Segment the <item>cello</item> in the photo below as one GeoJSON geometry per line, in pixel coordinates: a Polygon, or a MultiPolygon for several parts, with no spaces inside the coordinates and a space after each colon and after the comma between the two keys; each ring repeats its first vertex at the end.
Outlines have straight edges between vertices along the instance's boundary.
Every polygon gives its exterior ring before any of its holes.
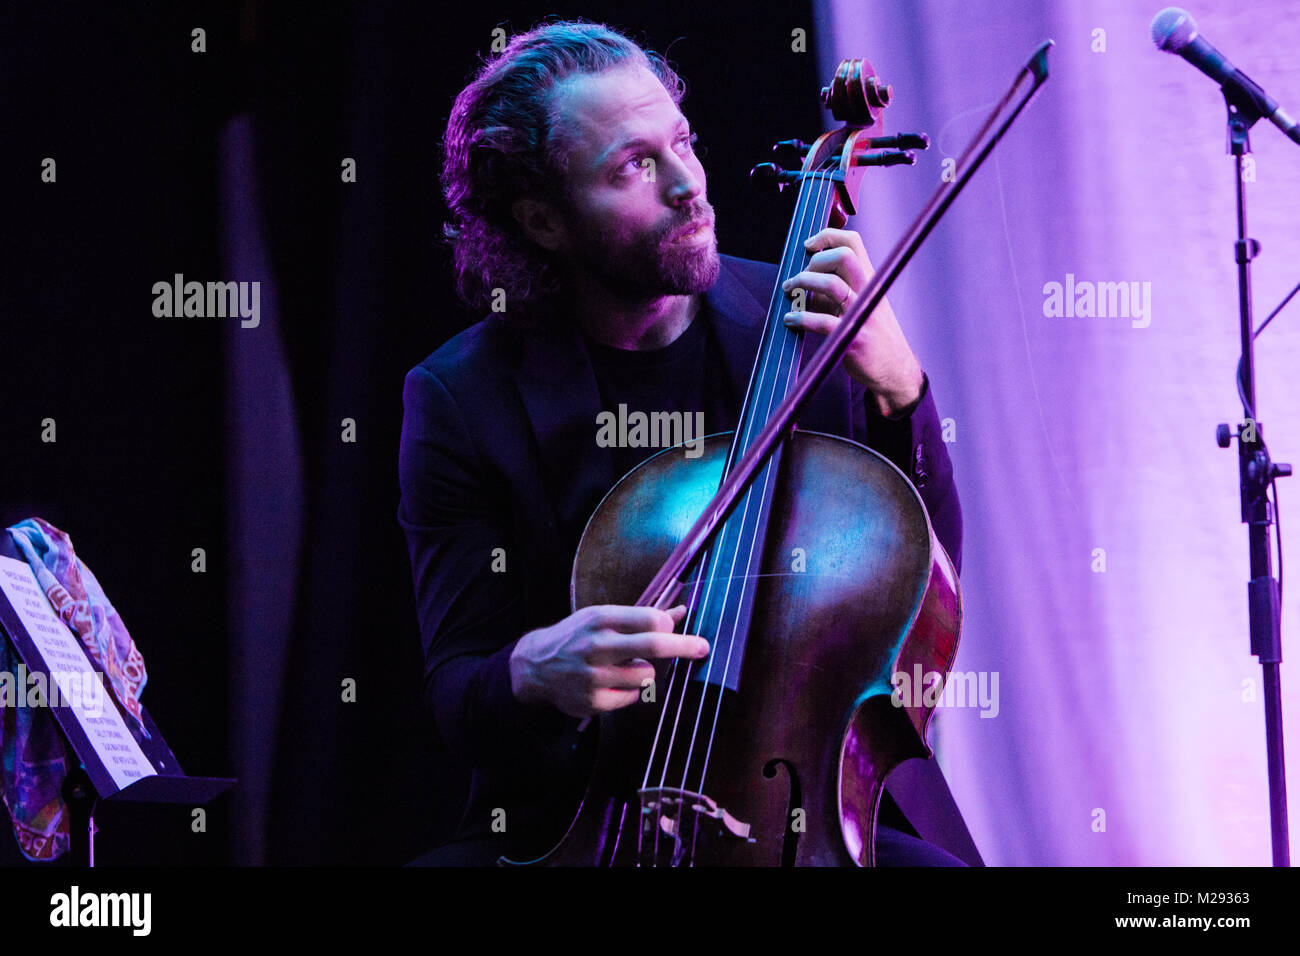
{"type": "Polygon", "coordinates": [[[601,716],[594,769],[581,805],[560,844],[536,861],[499,860],[504,865],[618,866],[873,866],[876,815],[888,774],[906,758],[933,756],[926,739],[934,704],[894,706],[892,674],[937,671],[946,679],[956,653],[961,627],[960,584],[953,564],[935,535],[923,502],[908,478],[882,455],[846,438],[793,429],[795,413],[830,371],[911,255],[1046,77],[1046,41],[958,161],[959,176],[939,190],[809,363],[804,363],[804,332],[785,328],[783,282],[806,267],[805,238],[852,215],[865,166],[915,162],[911,149],[929,145],[923,135],[880,136],[881,116],[892,95],[864,59],[842,60],[821,101],[843,125],[806,146],[794,140],[778,145],[804,154],[800,172],[758,167],[754,176],[800,187],[764,329],[735,432],[707,437],[698,458],[667,448],[627,473],[601,501],[580,538],[571,579],[571,607],[612,604],[670,607],[684,592],[687,614],[681,629],[710,641],[707,659],[659,661],[639,703],[601,716]]]}

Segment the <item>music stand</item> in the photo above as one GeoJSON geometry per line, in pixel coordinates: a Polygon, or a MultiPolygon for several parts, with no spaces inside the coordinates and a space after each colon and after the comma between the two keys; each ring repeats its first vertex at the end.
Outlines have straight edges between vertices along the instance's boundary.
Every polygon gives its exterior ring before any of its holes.
{"type": "MultiPolygon", "coordinates": [[[[62,789],[71,816],[69,853],[73,865],[94,866],[94,811],[100,802],[204,805],[236,785],[236,779],[187,776],[145,707],[141,706],[141,717],[148,736],[142,734],[134,718],[123,710],[77,636],[55,615],[27,562],[0,553],[0,627],[6,634],[27,673],[47,675],[48,697],[43,706],[49,710],[80,765],[70,768],[62,789]],[[68,701],[64,693],[55,694],[55,674],[70,674],[68,655],[74,646],[80,651],[86,666],[103,681],[101,700],[112,702],[98,717],[68,701]],[[64,632],[57,647],[50,643],[55,625],[64,632]],[[63,662],[60,667],[52,668],[45,652],[63,662]],[[33,622],[43,635],[36,639],[27,626],[33,622]],[[123,727],[131,740],[123,739],[123,727]],[[15,595],[22,607],[14,606],[15,595]]],[[[0,552],[15,553],[11,542],[5,533],[0,552]]]]}

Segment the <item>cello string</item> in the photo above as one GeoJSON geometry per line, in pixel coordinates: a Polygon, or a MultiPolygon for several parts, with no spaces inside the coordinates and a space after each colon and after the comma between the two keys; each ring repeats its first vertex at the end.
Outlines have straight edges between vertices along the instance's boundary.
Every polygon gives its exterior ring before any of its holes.
{"type": "MultiPolygon", "coordinates": [[[[722,557],[729,546],[725,535],[736,539],[735,551],[739,552],[739,542],[748,523],[749,503],[754,500],[748,493],[739,522],[730,522],[730,531],[724,525],[724,539],[719,541],[717,547],[718,559],[707,567],[708,578],[698,612],[693,607],[691,617],[706,626],[692,629],[703,635],[713,630],[715,652],[711,655],[704,677],[705,683],[701,699],[702,706],[707,703],[708,683],[715,660],[720,656],[721,648],[717,646],[716,636],[720,628],[709,618],[719,568],[726,566],[722,557]]],[[[761,407],[761,394],[771,388],[766,383],[776,378],[768,370],[773,361],[780,361],[781,352],[772,347],[772,343],[783,330],[773,321],[765,331],[763,361],[756,365],[744,406],[761,407]],[[750,395],[757,392],[751,403],[750,395]]],[[[666,754],[660,786],[665,782],[675,748],[676,735],[689,685],[683,685],[674,726],[674,733],[666,754]]],[[[800,208],[790,235],[800,235],[807,216],[810,192],[801,188],[800,208]]],[[[782,257],[783,263],[782,275],[789,275],[791,258],[788,235],[787,248],[782,257]]],[[[694,737],[692,737],[683,771],[682,785],[684,786],[694,748],[694,737]]],[[[746,429],[742,429],[741,440],[752,440],[753,426],[752,421],[746,429]]],[[[683,809],[679,803],[674,825],[677,835],[681,834],[680,815],[683,809]]],[[[698,734],[701,711],[694,721],[694,733],[698,734]]],[[[698,578],[693,597],[698,597],[700,593],[698,578]]],[[[735,560],[733,555],[730,570],[734,570],[735,560]]],[[[725,595],[721,606],[725,611],[726,601],[725,595]]],[[[693,666],[694,662],[688,662],[688,668],[693,666]]],[[[731,585],[728,578],[727,589],[731,585]]]]}
{"type": "MultiPolygon", "coordinates": [[[[664,768],[657,787],[662,791],[690,682],[693,661],[687,661],[681,690],[677,695],[677,710],[672,727],[672,732],[665,749],[664,768]]],[[[642,784],[642,790],[647,787],[652,770],[665,715],[672,701],[680,659],[674,658],[671,665],[669,685],[661,712],[648,764],[642,784]]],[[[683,620],[682,633],[691,633],[690,623],[708,563],[709,555],[707,550],[700,563],[689,601],[686,615],[683,620]]],[[[653,862],[657,865],[662,827],[656,820],[653,862]]],[[[640,844],[643,826],[638,826],[638,867],[640,864],[640,844]]],[[[674,826],[680,827],[680,818],[674,826]]]]}
{"type": "MultiPolygon", "coordinates": [[[[733,607],[730,603],[732,584],[740,577],[739,596],[730,617],[732,627],[727,639],[727,656],[723,673],[730,669],[732,656],[739,641],[740,612],[743,608],[758,541],[762,513],[777,474],[777,462],[770,459],[763,469],[761,489],[756,480],[753,492],[759,502],[752,528],[742,519],[740,536],[749,540],[749,551],[741,574],[737,574],[733,563],[732,573],[727,580],[727,592],[724,596],[723,611],[733,607]]],[[[803,338],[801,333],[787,331],[781,342],[781,350],[767,395],[767,406],[761,417],[756,415],[746,441],[752,440],[752,434],[769,419],[774,405],[787,390],[801,358],[803,338]],[[784,380],[779,389],[775,381],[782,376],[784,380]]],[[[703,793],[724,694],[721,684],[717,691],[709,737],[696,791],[703,793]]],[[[828,188],[825,178],[821,178],[816,198],[812,223],[801,222],[800,236],[809,231],[811,225],[824,219],[828,205],[824,202],[834,188],[828,188]]],[[[707,695],[702,699],[691,746],[699,739],[698,726],[708,702],[707,695]]],[[[796,268],[791,264],[786,274],[794,274],[796,268]]],[[[689,756],[685,766],[689,772],[691,761],[689,756]]],[[[697,816],[695,831],[697,837],[699,820],[697,816]]],[[[692,839],[692,855],[696,845],[692,839]]]]}
{"type": "MultiPolygon", "coordinates": [[[[695,580],[682,632],[688,633],[697,629],[688,625],[696,621],[706,621],[714,583],[717,578],[717,564],[709,561],[710,555],[708,551],[699,565],[700,571],[695,580]],[[703,585],[703,600],[699,600],[703,585]]],[[[763,360],[754,367],[742,406],[742,410],[750,404],[750,397],[757,387],[761,393],[768,378],[775,380],[775,375],[769,375],[767,370],[775,355],[778,365],[787,339],[781,339],[781,353],[772,348],[772,340],[784,330],[774,322],[770,322],[763,337],[763,360]]],[[[792,237],[802,234],[811,202],[810,195],[816,198],[815,205],[820,205],[821,196],[818,190],[805,190],[801,182],[794,224],[788,234],[785,248],[782,255],[781,275],[789,276],[793,260],[792,237]]],[[[667,777],[693,668],[695,662],[687,661],[686,676],[681,689],[672,731],[665,754],[659,786],[662,790],[667,777]]],[[[670,686],[653,744],[642,787],[648,784],[653,768],[663,727],[663,718],[670,703],[675,683],[679,660],[674,659],[671,669],[670,686]]],[[[744,441],[751,441],[756,426],[751,415],[751,420],[741,434],[744,441]]],[[[702,703],[707,696],[708,680],[716,653],[711,653],[705,674],[705,690],[702,703]]],[[[656,826],[655,862],[658,860],[658,849],[662,826],[656,826]]],[[[682,781],[684,785],[693,748],[693,742],[688,754],[682,781]]],[[[739,527],[745,526],[750,494],[746,494],[746,506],[739,527]]],[[[719,540],[717,544],[718,554],[724,553],[725,541],[719,540]]],[[[680,816],[681,808],[679,803],[677,820],[675,826],[680,837],[680,816]]],[[[729,533],[724,524],[723,537],[729,533]]],[[[699,718],[698,714],[695,725],[698,731],[699,718]]],[[[754,399],[755,406],[759,405],[760,399],[754,399]]],[[[726,600],[724,595],[723,608],[726,608],[726,600]]],[[[774,299],[779,293],[774,290],[774,299]]],[[[734,556],[731,564],[734,571],[734,556]]]]}
{"type": "MultiPolygon", "coordinates": [[[[742,430],[742,448],[747,445],[769,417],[776,398],[777,383],[784,373],[787,390],[792,367],[791,358],[797,364],[801,341],[800,336],[783,328],[773,315],[771,338],[762,363],[762,379],[749,418],[742,430]],[[764,394],[767,398],[766,409],[762,408],[764,394]]],[[[723,576],[725,583],[718,619],[719,632],[724,629],[737,572],[737,561],[745,541],[749,540],[749,561],[752,562],[757,535],[768,493],[775,475],[775,462],[764,464],[762,488],[757,481],[745,495],[745,506],[737,523],[731,523],[733,530],[724,531],[736,541],[728,573],[723,576]],[[749,505],[755,503],[752,527],[749,505]]],[[[679,788],[685,791],[702,719],[709,705],[708,695],[712,692],[709,680],[714,662],[722,656],[721,644],[715,640],[691,734],[679,788]]],[[[805,205],[797,218],[790,235],[801,236],[807,231],[810,211],[814,222],[825,213],[824,201],[827,193],[825,177],[816,177],[818,185],[811,193],[813,201],[805,205]]],[[[723,672],[724,678],[738,642],[739,611],[730,615],[733,628],[727,638],[725,662],[723,672]]],[[[787,277],[794,274],[796,263],[792,250],[783,260],[781,274],[787,277]]],[[[723,695],[723,686],[718,686],[713,725],[714,733],[723,695]]],[[[785,292],[774,291],[774,305],[781,301],[785,292]]],[[[700,794],[708,759],[701,772],[700,794]]],[[[740,595],[743,603],[745,583],[742,579],[740,595]]],[[[747,563],[743,569],[746,577],[751,565],[747,563]]],[[[800,243],[798,256],[806,255],[800,243]]],[[[698,835],[698,815],[694,832],[698,835]]]]}
{"type": "MultiPolygon", "coordinates": [[[[732,626],[727,638],[727,654],[723,669],[725,674],[730,671],[732,659],[741,641],[739,631],[751,576],[755,573],[755,551],[760,548],[759,535],[765,511],[770,511],[770,494],[778,472],[778,464],[774,457],[764,466],[761,484],[755,481],[752,492],[758,504],[752,524],[743,516],[738,534],[740,540],[748,539],[749,547],[745,563],[737,570],[734,557],[724,596],[720,627],[730,618],[732,626]],[[739,578],[737,602],[732,603],[732,590],[739,578]]],[[[787,330],[781,340],[781,348],[766,393],[766,408],[761,408],[761,399],[755,403],[755,414],[747,430],[746,445],[752,441],[754,433],[766,424],[774,406],[788,391],[790,382],[797,371],[802,354],[803,334],[787,330]]],[[[827,200],[834,188],[820,175],[810,222],[801,216],[799,236],[805,236],[820,221],[824,220],[828,206],[827,200]]],[[[703,793],[726,685],[720,683],[717,689],[709,740],[700,769],[700,779],[695,791],[703,793]]],[[[702,699],[691,746],[699,740],[698,726],[708,702],[707,696],[702,699]]],[[[805,267],[805,261],[791,262],[785,271],[788,276],[805,267]]],[[[800,261],[808,256],[800,245],[800,261]]],[[[688,758],[686,768],[689,773],[693,761],[688,758]]]]}
{"type": "MultiPolygon", "coordinates": [[[[751,415],[742,431],[742,448],[748,445],[769,416],[775,400],[774,390],[782,369],[787,364],[786,351],[788,345],[794,344],[795,335],[787,331],[779,341],[780,349],[769,348],[768,354],[764,356],[763,371],[764,384],[754,401],[751,415]],[[762,408],[764,393],[767,399],[766,408],[762,408]],[[769,371],[769,366],[775,364],[775,371],[769,371]]],[[[736,578],[736,563],[744,538],[751,538],[751,554],[753,533],[750,526],[748,505],[755,500],[749,496],[760,488],[756,479],[751,489],[746,495],[745,507],[732,527],[725,532],[737,541],[729,574],[721,576],[725,582],[722,603],[724,612],[730,605],[731,589],[736,578]]],[[[819,185],[812,193],[816,200],[810,204],[816,209],[821,206],[824,184],[819,179],[819,185]]],[[[807,230],[807,208],[796,221],[796,236],[807,230]]],[[[785,262],[783,272],[787,277],[794,273],[794,262],[785,262]]],[[[727,666],[736,635],[734,628],[729,642],[727,666]]],[[[709,661],[710,667],[721,654],[719,646],[709,661]]],[[[764,482],[770,480],[771,470],[764,465],[764,482]]],[[[782,330],[774,324],[778,335],[782,330]]],[[[819,213],[814,212],[813,222],[819,213]]]]}
{"type": "MultiPolygon", "coordinates": [[[[802,356],[804,337],[802,331],[788,331],[781,343],[781,354],[773,378],[781,377],[785,380],[778,387],[775,380],[767,395],[768,405],[762,417],[755,416],[754,430],[769,420],[775,405],[789,392],[790,386],[796,377],[802,356]],[[791,355],[785,357],[787,344],[791,355]]],[[[743,528],[749,540],[749,552],[740,579],[736,609],[743,607],[751,576],[749,572],[754,566],[755,550],[760,547],[756,515],[754,529],[743,528]]],[[[723,697],[723,688],[719,686],[707,745],[696,791],[702,793],[716,735],[723,697]]],[[[829,210],[829,199],[834,195],[834,183],[827,178],[819,177],[819,184],[812,223],[823,222],[829,210]]],[[[776,478],[775,460],[770,459],[765,466],[760,501],[766,501],[776,478]]],[[[739,612],[731,615],[732,629],[727,641],[728,649],[724,673],[729,669],[732,652],[738,642],[740,619],[739,612]]],[[[731,584],[738,576],[734,572],[727,580],[727,593],[724,597],[724,610],[730,595],[731,584]]],[[[706,700],[702,700],[701,714],[697,716],[697,730],[692,736],[692,747],[698,735],[698,723],[706,700]]],[[[809,224],[801,223],[801,234],[807,230],[809,224]]],[[[695,830],[698,835],[698,816],[695,830]]],[[[692,853],[696,842],[692,839],[692,853]]],[[[687,766],[689,770],[690,760],[688,755],[687,766]]]]}

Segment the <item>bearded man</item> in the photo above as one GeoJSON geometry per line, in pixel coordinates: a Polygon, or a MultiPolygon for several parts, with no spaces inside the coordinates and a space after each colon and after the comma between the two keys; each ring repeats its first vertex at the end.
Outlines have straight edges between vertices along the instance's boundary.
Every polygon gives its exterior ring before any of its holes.
{"type": "MultiPolygon", "coordinates": [[[[459,295],[492,314],[438,349],[409,373],[405,381],[398,518],[407,536],[425,657],[423,696],[447,752],[473,769],[470,791],[455,841],[416,862],[465,865],[537,857],[558,841],[573,818],[590,772],[593,749],[589,717],[635,704],[655,659],[701,660],[710,647],[702,637],[674,632],[685,611],[605,605],[569,613],[569,573],[585,521],[615,481],[654,451],[596,441],[597,417],[617,408],[701,415],[709,434],[735,428],[776,278],[776,266],[718,255],[704,169],[694,151],[695,134],[679,108],[684,85],[664,60],[598,23],[551,23],[515,37],[456,97],[445,136],[444,186],[459,295]]],[[[959,567],[962,516],[928,381],[887,303],[882,303],[800,418],[800,426],[855,439],[889,457],[917,486],[944,547],[959,567]]],[[[877,845],[879,864],[962,865],[980,860],[933,760],[883,803],[877,845]],[[953,852],[917,839],[918,828],[953,852]]],[[[808,266],[787,285],[790,296],[802,289],[807,306],[785,316],[790,327],[824,335],[873,276],[861,239],[852,231],[825,228],[810,240],[808,266]]]]}

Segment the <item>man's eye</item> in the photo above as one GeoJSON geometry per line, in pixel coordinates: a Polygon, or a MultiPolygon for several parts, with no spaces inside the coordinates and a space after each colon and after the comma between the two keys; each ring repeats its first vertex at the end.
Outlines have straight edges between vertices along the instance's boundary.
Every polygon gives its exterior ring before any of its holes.
{"type": "MultiPolygon", "coordinates": [[[[622,177],[638,172],[644,167],[646,157],[640,153],[628,158],[619,168],[616,175],[622,177]]],[[[678,138],[675,144],[680,152],[690,152],[698,138],[698,134],[693,132],[678,138]]]]}

